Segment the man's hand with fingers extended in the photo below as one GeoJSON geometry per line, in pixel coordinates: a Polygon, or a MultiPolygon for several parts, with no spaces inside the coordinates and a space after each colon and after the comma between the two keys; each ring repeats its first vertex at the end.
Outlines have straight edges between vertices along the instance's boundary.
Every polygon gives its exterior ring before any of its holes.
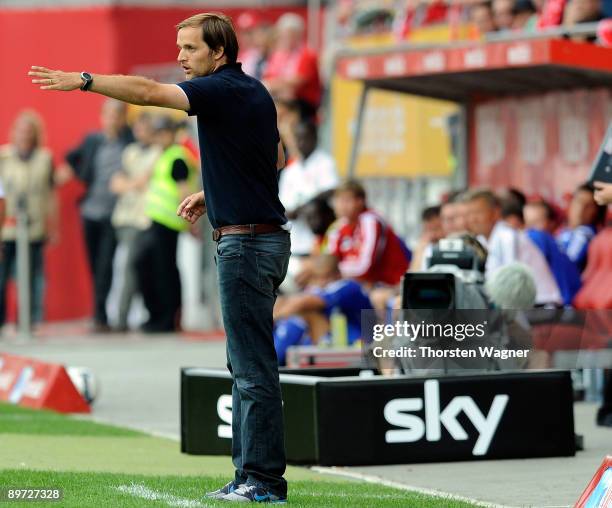
{"type": "Polygon", "coordinates": [[[200,190],[200,192],[187,196],[178,207],[177,211],[177,215],[180,216],[193,225],[200,217],[206,213],[206,209],[204,196],[204,192],[200,190]]]}
{"type": "Polygon", "coordinates": [[[32,83],[40,85],[40,90],[49,90],[70,91],[78,89],[84,84],[79,72],[65,72],[58,70],[53,70],[38,66],[32,66],[28,75],[33,77],[36,79],[32,79],[32,83]]]}

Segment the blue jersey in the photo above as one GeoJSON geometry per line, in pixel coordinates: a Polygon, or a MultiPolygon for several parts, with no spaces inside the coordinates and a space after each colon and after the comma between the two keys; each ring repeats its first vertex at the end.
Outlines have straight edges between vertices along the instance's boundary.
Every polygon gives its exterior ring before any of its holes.
{"type": "Polygon", "coordinates": [[[594,226],[590,225],[581,225],[576,228],[563,230],[557,237],[557,243],[561,252],[565,253],[569,258],[578,268],[582,272],[586,266],[588,249],[590,242],[596,234],[596,230],[594,226]]]}
{"type": "Polygon", "coordinates": [[[565,253],[561,252],[553,236],[547,232],[531,229],[527,229],[526,234],[540,250],[544,256],[556,281],[562,296],[564,305],[571,305],[572,302],[582,283],[577,266],[573,263],[565,253]]]}
{"type": "MultiPolygon", "coordinates": [[[[374,309],[368,296],[357,282],[350,280],[340,280],[327,285],[323,288],[310,288],[309,292],[322,298],[325,302],[324,312],[328,318],[334,309],[338,309],[347,318],[347,334],[348,343],[352,344],[361,337],[361,310],[374,309]]],[[[308,334],[308,326],[302,318],[297,316],[293,316],[286,319],[280,320],[275,324],[274,333],[274,344],[280,366],[285,364],[287,348],[296,345],[309,345],[313,342],[308,334]]]]}
{"type": "Polygon", "coordinates": [[[360,284],[353,280],[339,280],[327,285],[323,289],[317,288],[309,290],[320,297],[325,301],[325,313],[329,317],[335,308],[343,314],[347,318],[348,338],[350,343],[361,337],[361,311],[373,309],[372,303],[360,284]]]}

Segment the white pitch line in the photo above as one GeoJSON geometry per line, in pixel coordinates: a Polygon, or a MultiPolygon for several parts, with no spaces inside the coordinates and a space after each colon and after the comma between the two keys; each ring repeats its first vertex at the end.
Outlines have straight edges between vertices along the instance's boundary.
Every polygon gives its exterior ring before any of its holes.
{"type": "Polygon", "coordinates": [[[484,502],[471,498],[452,494],[441,491],[413,486],[385,479],[381,477],[356,472],[337,467],[328,467],[314,466],[310,468],[315,472],[351,478],[375,484],[387,486],[393,488],[404,490],[449,500],[468,502],[484,508],[518,508],[510,506],[484,502]]]}
{"type": "Polygon", "coordinates": [[[122,485],[116,488],[117,490],[130,495],[151,501],[160,501],[165,502],[168,506],[180,508],[203,508],[210,507],[213,505],[204,504],[196,500],[182,498],[166,493],[154,490],[142,484],[137,484],[133,483],[130,485],[122,485]]]}

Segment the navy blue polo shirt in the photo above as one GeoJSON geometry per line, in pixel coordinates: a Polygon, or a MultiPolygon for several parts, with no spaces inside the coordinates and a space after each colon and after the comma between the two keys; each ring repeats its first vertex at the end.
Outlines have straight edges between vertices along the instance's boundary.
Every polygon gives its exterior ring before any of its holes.
{"type": "Polygon", "coordinates": [[[277,148],[279,140],[275,105],[269,93],[261,83],[243,72],[240,63],[223,65],[210,75],[196,78],[177,84],[187,95],[190,105],[189,115],[197,115],[203,182],[208,217],[213,227],[249,224],[270,224],[281,225],[287,222],[284,209],[278,196],[277,148]]]}

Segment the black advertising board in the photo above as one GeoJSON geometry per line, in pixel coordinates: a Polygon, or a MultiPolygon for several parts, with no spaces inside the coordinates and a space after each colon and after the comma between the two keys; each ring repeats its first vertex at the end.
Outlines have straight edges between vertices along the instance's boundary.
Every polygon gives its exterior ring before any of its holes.
{"type": "Polygon", "coordinates": [[[216,455],[231,455],[231,393],[232,382],[229,373],[210,369],[183,369],[181,377],[181,451],[186,453],[216,455]]]}
{"type": "MultiPolygon", "coordinates": [[[[214,369],[190,369],[182,369],[181,386],[181,451],[188,454],[231,455],[231,409],[232,405],[231,390],[232,382],[228,372],[214,369]]],[[[291,376],[287,381],[282,374],[283,381],[282,385],[287,455],[293,463],[315,463],[317,454],[315,410],[316,406],[315,389],[317,378],[310,376],[291,376]]]]}
{"type": "Polygon", "coordinates": [[[383,384],[364,379],[360,384],[346,382],[320,383],[318,401],[320,454],[318,463],[325,465],[379,464],[566,455],[574,455],[574,432],[572,398],[570,378],[558,372],[537,374],[513,374],[455,376],[429,379],[389,379],[383,384]]]}
{"type": "MultiPolygon", "coordinates": [[[[572,387],[569,371],[547,371],[468,375],[425,378],[346,377],[316,376],[281,374],[285,419],[287,456],[289,462],[328,465],[356,465],[558,456],[566,456],[575,454],[572,387]]],[[[209,369],[182,369],[182,451],[191,454],[230,454],[231,438],[231,380],[228,373],[209,369]]]]}

